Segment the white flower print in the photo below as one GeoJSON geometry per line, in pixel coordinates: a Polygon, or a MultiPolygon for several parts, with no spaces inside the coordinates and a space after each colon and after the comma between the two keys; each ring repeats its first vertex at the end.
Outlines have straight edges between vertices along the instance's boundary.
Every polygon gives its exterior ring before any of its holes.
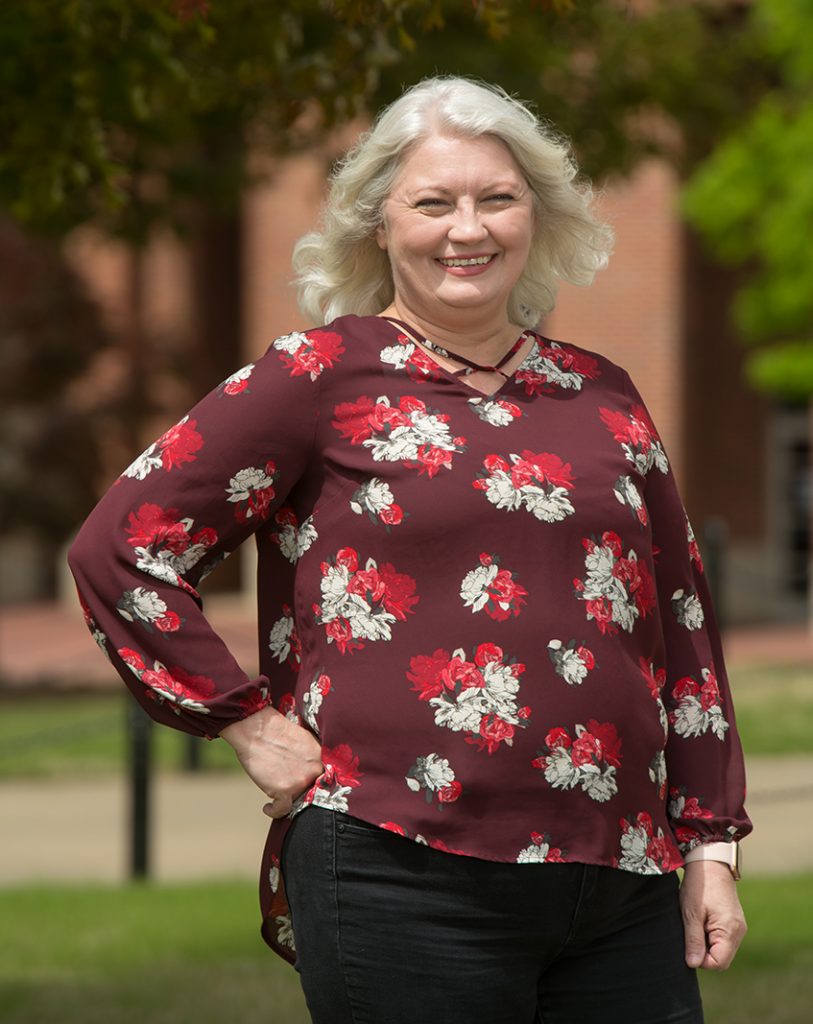
{"type": "Polygon", "coordinates": [[[332,684],[329,676],[324,673],[319,673],[311,683],[308,691],[302,697],[304,719],[318,737],[320,734],[317,718],[325,697],[331,690],[332,684]]]}
{"type": "Polygon", "coordinates": [[[295,564],[310,547],[319,536],[313,523],[313,516],[308,516],[299,527],[292,510],[288,509],[275,515],[275,521],[278,525],[273,536],[275,541],[278,545],[281,553],[291,564],[295,564]]]}
{"type": "Polygon", "coordinates": [[[433,791],[440,789],[454,781],[455,775],[448,760],[435,753],[432,753],[417,759],[406,778],[407,785],[415,792],[425,787],[433,791]]]}
{"type": "Polygon", "coordinates": [[[524,665],[504,660],[504,651],[496,645],[487,643],[476,647],[472,659],[466,659],[463,649],[456,649],[452,654],[440,649],[430,656],[418,655],[412,658],[407,676],[414,684],[413,689],[433,708],[435,724],[455,732],[469,732],[466,741],[491,754],[497,751],[502,742],[511,747],[516,728],[525,728],[531,712],[529,707],[518,707],[519,676],[526,670],[524,665]]]}
{"type": "Polygon", "coordinates": [[[575,512],[567,492],[573,489],[572,467],[561,460],[557,455],[546,452],[538,453],[524,450],[519,454],[509,454],[510,462],[496,454],[488,455],[484,461],[485,473],[473,482],[474,488],[483,490],[488,500],[498,508],[514,511],[524,507],[539,520],[550,523],[560,522],[575,512]]]}
{"type": "Polygon", "coordinates": [[[573,579],[576,597],[585,602],[587,618],[595,621],[601,633],[615,635],[619,627],[630,633],[639,617],[646,617],[656,605],[655,585],[645,561],[639,560],[635,551],[630,549],[624,557],[620,537],[612,531],[606,531],[597,542],[594,538],[584,538],[586,577],[573,579]]]}
{"type": "Polygon", "coordinates": [[[681,588],[672,593],[671,605],[678,622],[689,630],[696,630],[702,628],[704,621],[704,614],[701,602],[695,592],[685,593],[681,588]]]}
{"type": "Polygon", "coordinates": [[[348,801],[348,797],[352,791],[351,786],[342,786],[340,785],[328,790],[318,786],[313,791],[311,802],[313,805],[325,808],[334,811],[347,812],[349,807],[348,801]]]}
{"type": "Polygon", "coordinates": [[[283,616],[275,622],[270,629],[268,646],[272,654],[280,664],[287,662],[297,667],[300,659],[300,647],[292,612],[288,606],[283,606],[283,616]]]}
{"type": "Polygon", "coordinates": [[[516,859],[517,863],[563,862],[566,851],[553,846],[551,837],[548,833],[542,834],[534,832],[531,836],[532,844],[520,851],[516,859]]]}
{"type": "Polygon", "coordinates": [[[591,651],[585,645],[577,645],[576,641],[571,639],[566,646],[560,639],[552,639],[548,644],[548,652],[557,674],[569,685],[578,685],[582,683],[591,669],[595,667],[595,659],[591,651]]]}
{"type": "Polygon", "coordinates": [[[167,431],[130,464],[121,476],[142,480],[154,470],[159,469],[171,471],[197,459],[196,453],[203,445],[203,439],[197,429],[197,421],[193,420],[187,415],[167,431]]]}
{"type": "Polygon", "coordinates": [[[134,478],[140,481],[146,478],[149,473],[162,466],[162,461],[160,453],[158,449],[157,443],[153,443],[132,462],[124,471],[122,475],[129,478],[134,478]]]}
{"type": "Polygon", "coordinates": [[[566,790],[574,788],[580,782],[580,774],[579,769],[573,762],[569,750],[559,747],[555,747],[547,758],[544,770],[545,779],[555,788],[566,790]]]}
{"type": "Polygon", "coordinates": [[[662,799],[666,792],[667,774],[665,755],[663,750],[659,750],[653,758],[648,769],[650,780],[655,784],[659,797],[662,799]]]}
{"type": "Polygon", "coordinates": [[[255,363],[250,363],[236,371],[224,380],[219,387],[220,391],[224,394],[230,396],[234,396],[242,393],[247,390],[249,380],[255,367],[255,363]]]}
{"type": "Polygon", "coordinates": [[[356,401],[337,405],[333,425],[350,443],[368,448],[376,462],[403,462],[432,478],[443,469],[451,470],[453,454],[465,451],[465,437],[452,437],[448,422],[448,415],[431,411],[423,401],[412,395],[403,395],[394,406],[385,394],[373,400],[363,396],[356,401]]]}
{"type": "Polygon", "coordinates": [[[619,865],[623,869],[643,874],[658,873],[648,864],[646,852],[650,837],[643,826],[631,827],[625,829],[622,833],[620,841],[622,853],[619,865]]]}
{"type": "Polygon", "coordinates": [[[653,423],[646,409],[639,405],[632,408],[628,414],[619,410],[601,407],[598,412],[605,425],[619,443],[626,458],[642,476],[656,468],[665,475],[669,468],[667,458],[660,439],[653,423]]]}
{"type": "MultiPolygon", "coordinates": [[[[552,385],[567,390],[581,391],[584,380],[593,374],[593,368],[587,366],[588,360],[574,361],[560,344],[554,341],[548,341],[544,348],[537,345],[531,350],[521,366],[519,373],[521,378],[532,375],[541,379],[548,386],[552,385]]],[[[590,358],[589,363],[594,363],[590,358]]]]}
{"type": "Polygon", "coordinates": [[[460,594],[465,607],[470,607],[473,614],[485,610],[489,617],[499,621],[504,621],[519,614],[528,591],[517,583],[512,572],[501,568],[499,556],[485,552],[480,554],[480,565],[467,573],[461,584],[460,594]]]}
{"type": "Polygon", "coordinates": [[[498,427],[509,426],[516,419],[522,416],[522,411],[517,405],[500,398],[489,398],[484,396],[469,399],[468,404],[471,410],[482,420],[490,425],[498,427]]]}
{"type": "Polygon", "coordinates": [[[279,863],[276,857],[273,857],[271,866],[269,870],[268,880],[271,891],[275,894],[278,890],[281,876],[279,863]]]}
{"type": "Polygon", "coordinates": [[[295,947],[294,936],[290,914],[280,915],[275,917],[275,923],[277,927],[276,934],[276,940],[280,945],[289,949],[295,952],[295,947]]]}
{"type": "Polygon", "coordinates": [[[248,467],[239,471],[230,479],[229,487],[225,489],[229,495],[227,500],[234,503],[248,500],[254,491],[268,487],[273,484],[273,480],[266,471],[257,467],[248,467]]]}
{"type": "Polygon", "coordinates": [[[729,724],[725,718],[721,704],[721,698],[715,674],[710,668],[702,668],[701,675],[703,681],[702,686],[691,677],[685,677],[678,681],[672,692],[672,709],[669,713],[669,721],[675,733],[686,738],[698,737],[710,730],[720,741],[724,740],[729,724]]]}
{"type": "Polygon", "coordinates": [[[410,358],[416,350],[416,345],[412,342],[383,347],[380,352],[380,361],[398,370],[404,370],[410,358]]]}
{"type": "Polygon", "coordinates": [[[343,548],[332,558],[321,564],[321,583],[322,603],[313,607],[316,621],[325,626],[328,643],[336,643],[342,654],[364,647],[364,641],[389,641],[392,636],[391,626],[397,621],[404,621],[419,598],[415,594],[415,581],[404,574],[398,573],[391,564],[378,565],[374,559],[368,559],[360,569],[358,552],[351,548],[343,548]]]}
{"type": "Polygon", "coordinates": [[[630,476],[626,475],[618,477],[613,492],[619,503],[629,507],[634,518],[642,525],[647,525],[648,519],[647,510],[640,491],[630,476]]]}
{"type": "Polygon", "coordinates": [[[465,607],[471,607],[473,612],[477,612],[483,609],[489,600],[488,587],[495,579],[499,571],[499,566],[495,562],[488,565],[481,565],[467,573],[462,582],[460,595],[463,599],[465,607]]]}
{"type": "Polygon", "coordinates": [[[154,625],[163,632],[167,633],[176,631],[181,623],[177,614],[169,610],[165,602],[157,592],[148,590],[142,586],[129,591],[125,591],[117,606],[118,613],[128,621],[139,622],[147,627],[154,625]]]}
{"type": "Polygon", "coordinates": [[[366,513],[372,522],[382,522],[389,532],[389,526],[396,525],[402,521],[405,514],[395,500],[389,485],[378,477],[372,477],[361,485],[354,493],[350,501],[350,507],[353,512],[360,515],[366,513]]]}
{"type": "MultiPolygon", "coordinates": [[[[363,446],[370,449],[374,461],[417,461],[420,451],[423,447],[449,452],[459,451],[459,445],[452,440],[445,415],[431,413],[424,408],[411,408],[407,414],[408,422],[394,427],[389,434],[372,436],[362,441],[363,446]]],[[[381,396],[376,399],[376,405],[391,406],[388,396],[381,396]]]]}
{"type": "Polygon", "coordinates": [[[333,367],[345,351],[341,335],[322,329],[314,329],[307,332],[293,332],[275,339],[271,347],[278,352],[283,363],[289,369],[291,377],[306,376],[313,382],[326,370],[333,367]]]}
{"type": "Polygon", "coordinates": [[[546,750],[540,752],[531,762],[532,766],[543,771],[546,780],[553,788],[565,790],[573,789],[578,785],[592,799],[598,802],[605,802],[617,793],[616,772],[621,763],[621,740],[614,725],[608,722],[600,722],[590,719],[585,726],[577,723],[574,728],[575,740],[564,727],[556,727],[550,730],[546,737],[546,750]]]}
{"type": "Polygon", "coordinates": [[[645,875],[663,874],[673,870],[682,863],[679,851],[672,839],[666,835],[660,827],[655,831],[651,817],[647,812],[640,812],[633,818],[622,818],[620,839],[621,855],[617,864],[622,869],[645,875]]]}
{"type": "Polygon", "coordinates": [[[424,790],[426,803],[432,803],[434,799],[438,799],[438,806],[455,801],[461,795],[462,787],[455,777],[455,773],[448,760],[435,753],[431,753],[425,756],[418,757],[405,776],[405,781],[410,790],[417,793],[424,790]]]}
{"type": "Polygon", "coordinates": [[[369,512],[377,515],[383,509],[394,503],[394,497],[389,485],[378,477],[372,477],[359,487],[354,494],[350,504],[351,509],[358,514],[369,512]]]}

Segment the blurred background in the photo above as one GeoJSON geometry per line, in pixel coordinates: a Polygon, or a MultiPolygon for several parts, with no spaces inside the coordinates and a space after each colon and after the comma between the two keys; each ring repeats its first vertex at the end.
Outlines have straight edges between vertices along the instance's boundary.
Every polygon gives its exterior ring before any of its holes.
{"type": "MultiPolygon", "coordinates": [[[[143,723],[84,629],[63,554],[81,520],[125,465],[197,399],[282,334],[305,327],[289,281],[292,244],[317,224],[326,176],[378,108],[429,73],[474,75],[517,94],[572,139],[580,165],[602,191],[601,210],[618,233],[615,257],[589,290],[565,287],[542,332],[600,351],[629,369],[663,436],[713,583],[749,768],[750,810],[757,832],[745,845],[747,879],[741,884],[752,930],[731,973],[703,979],[709,1022],[806,1022],[813,997],[813,642],[811,638],[811,399],[813,380],[813,2],[800,0],[6,0],[0,7],[0,910],[0,1014],[14,1024],[60,1018],[78,1022],[307,1021],[295,974],[264,950],[257,935],[254,884],[265,828],[260,799],[232,765],[224,744],[201,744],[143,723]]],[[[230,558],[207,583],[207,611],[248,672],[256,671],[252,554],[230,558]]]]}

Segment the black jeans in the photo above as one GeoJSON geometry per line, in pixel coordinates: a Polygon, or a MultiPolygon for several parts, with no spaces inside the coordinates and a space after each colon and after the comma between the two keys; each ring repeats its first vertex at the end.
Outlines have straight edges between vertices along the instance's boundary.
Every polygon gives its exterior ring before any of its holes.
{"type": "Polygon", "coordinates": [[[695,971],[685,965],[676,873],[645,877],[609,867],[575,864],[514,864],[493,862],[437,851],[346,815],[310,806],[294,819],[284,846],[282,864],[297,951],[296,965],[314,1024],[634,1024],[702,1024],[703,1016],[695,971]]]}

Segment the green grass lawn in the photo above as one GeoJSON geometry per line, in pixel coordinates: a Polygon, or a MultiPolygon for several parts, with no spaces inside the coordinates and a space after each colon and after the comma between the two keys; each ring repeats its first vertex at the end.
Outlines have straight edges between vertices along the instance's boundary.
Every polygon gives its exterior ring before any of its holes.
{"type": "MultiPolygon", "coordinates": [[[[121,770],[126,762],[126,718],[131,699],[123,687],[108,693],[95,695],[48,694],[0,699],[0,779],[105,774],[121,770]]],[[[176,730],[157,726],[152,731],[155,763],[162,768],[178,768],[182,766],[188,737],[176,730]]],[[[207,769],[238,769],[232,749],[223,741],[194,740],[200,747],[203,764],[207,769]]]]}
{"type": "MultiPolygon", "coordinates": [[[[264,947],[258,936],[256,892],[252,884],[219,882],[184,886],[64,887],[10,889],[0,892],[0,1017],[5,1024],[30,1024],[51,1021],[68,1024],[214,1024],[237,1020],[243,1024],[308,1024],[296,973],[264,947]]],[[[813,968],[813,875],[779,879],[750,879],[741,883],[741,893],[751,929],[732,969],[721,975],[700,972],[708,1024],[803,1024],[809,1019],[813,968]]]]}
{"type": "Polygon", "coordinates": [[[805,665],[757,666],[732,670],[731,681],[738,726],[746,755],[813,754],[813,669],[805,665]]]}
{"type": "MultiPolygon", "coordinates": [[[[115,772],[125,764],[125,710],[130,699],[123,687],[108,694],[94,695],[41,694],[33,696],[0,699],[0,779],[18,777],[44,777],[115,772]]],[[[746,755],[813,754],[813,672],[808,666],[764,666],[737,670],[732,676],[738,723],[746,755]]],[[[186,737],[174,730],[160,727],[153,729],[157,765],[167,768],[181,767],[186,737]]],[[[231,749],[222,741],[199,741],[206,769],[221,770],[237,767],[231,749]]]]}

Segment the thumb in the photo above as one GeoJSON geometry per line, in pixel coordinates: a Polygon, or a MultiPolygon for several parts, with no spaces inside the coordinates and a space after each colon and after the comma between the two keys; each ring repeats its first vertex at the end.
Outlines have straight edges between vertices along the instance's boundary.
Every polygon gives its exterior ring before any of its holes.
{"type": "Polygon", "coordinates": [[[692,968],[697,968],[702,964],[707,951],[705,931],[701,920],[695,917],[689,917],[684,921],[685,955],[687,965],[692,968]]]}

